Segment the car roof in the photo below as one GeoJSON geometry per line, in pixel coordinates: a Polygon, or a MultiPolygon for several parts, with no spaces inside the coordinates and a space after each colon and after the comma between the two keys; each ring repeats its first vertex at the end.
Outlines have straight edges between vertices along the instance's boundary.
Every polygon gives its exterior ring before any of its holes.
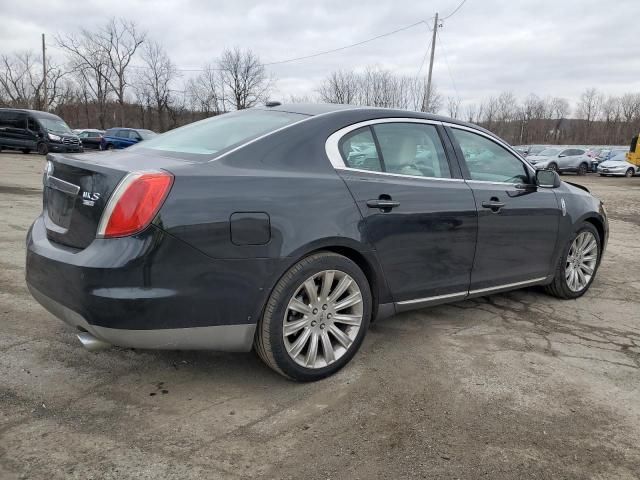
{"type": "Polygon", "coordinates": [[[371,116],[372,118],[399,117],[433,120],[465,126],[488,133],[495,136],[493,133],[475,124],[448,117],[416,111],[397,109],[379,107],[357,106],[342,104],[319,103],[315,104],[305,103],[292,103],[290,104],[282,104],[270,107],[264,106],[252,107],[255,109],[268,111],[272,110],[299,114],[313,116],[351,111],[359,111],[365,116],[371,116]]]}
{"type": "Polygon", "coordinates": [[[6,111],[23,113],[27,113],[31,114],[37,118],[41,118],[62,119],[58,115],[52,114],[52,113],[29,109],[7,108],[0,108],[0,111],[6,111]]]}

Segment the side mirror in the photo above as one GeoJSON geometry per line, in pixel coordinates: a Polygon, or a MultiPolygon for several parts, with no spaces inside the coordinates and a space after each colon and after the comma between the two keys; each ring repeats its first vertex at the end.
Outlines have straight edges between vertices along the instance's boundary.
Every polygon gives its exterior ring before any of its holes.
{"type": "Polygon", "coordinates": [[[561,184],[561,180],[559,175],[556,171],[552,170],[536,170],[536,183],[538,187],[545,188],[558,188],[561,184]]]}

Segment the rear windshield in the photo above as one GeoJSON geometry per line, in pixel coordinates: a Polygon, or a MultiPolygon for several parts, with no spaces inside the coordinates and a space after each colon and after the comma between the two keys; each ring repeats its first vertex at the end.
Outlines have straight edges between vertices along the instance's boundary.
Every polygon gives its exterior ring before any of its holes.
{"type": "Polygon", "coordinates": [[[282,127],[306,118],[308,116],[288,112],[257,110],[243,110],[217,116],[197,122],[185,126],[154,137],[131,148],[136,150],[149,149],[173,153],[187,154],[190,160],[208,161],[217,153],[229,149],[282,127]]]}

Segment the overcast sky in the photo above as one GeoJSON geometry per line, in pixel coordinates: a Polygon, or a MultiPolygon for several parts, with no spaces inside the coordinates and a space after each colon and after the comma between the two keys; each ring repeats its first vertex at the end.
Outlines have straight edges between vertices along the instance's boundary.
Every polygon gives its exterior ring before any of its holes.
{"type": "MultiPolygon", "coordinates": [[[[505,90],[522,97],[531,92],[564,97],[573,102],[585,88],[594,86],[607,93],[640,92],[640,0],[537,0],[469,0],[452,18],[444,21],[437,44],[434,79],[442,95],[460,97],[465,104],[505,90]]],[[[51,45],[57,32],[67,33],[99,25],[115,14],[133,20],[153,38],[164,44],[173,60],[181,68],[198,68],[215,58],[223,48],[235,46],[253,49],[265,63],[311,54],[353,43],[424,20],[430,22],[436,11],[445,17],[459,4],[459,0],[316,0],[309,2],[289,0],[250,1],[184,0],[137,1],[133,0],[0,0],[0,53],[40,49],[40,33],[45,33],[51,45]]],[[[312,94],[320,80],[330,71],[340,69],[362,69],[370,64],[411,75],[418,73],[431,36],[424,24],[395,34],[354,48],[306,60],[269,67],[269,71],[278,79],[276,97],[312,94]]],[[[49,51],[52,56],[61,54],[51,46],[49,51]]]]}

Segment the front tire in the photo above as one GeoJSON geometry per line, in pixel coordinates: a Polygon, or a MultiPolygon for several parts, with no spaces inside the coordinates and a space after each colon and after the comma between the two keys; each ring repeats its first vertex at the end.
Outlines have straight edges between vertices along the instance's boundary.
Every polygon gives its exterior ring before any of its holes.
{"type": "Polygon", "coordinates": [[[581,163],[583,164],[580,164],[577,171],[577,175],[580,176],[584,176],[586,175],[588,171],[588,167],[586,163],[581,163]]]}
{"type": "Polygon", "coordinates": [[[553,281],[545,287],[546,292],[556,297],[564,299],[572,299],[580,297],[586,293],[594,279],[598,268],[602,248],[598,230],[590,223],[584,221],[571,236],[564,249],[556,268],[553,281]]]}
{"type": "Polygon", "coordinates": [[[630,178],[634,176],[634,172],[635,173],[633,168],[629,168],[625,173],[625,177],[630,178]]]}
{"type": "Polygon", "coordinates": [[[554,171],[559,173],[557,164],[552,162],[552,163],[549,164],[547,168],[550,170],[554,171]]]}
{"type": "Polygon", "coordinates": [[[49,146],[45,143],[39,143],[37,147],[38,154],[43,155],[47,155],[49,150],[48,147],[49,146]]]}
{"type": "Polygon", "coordinates": [[[297,381],[315,381],[326,377],[338,371],[350,361],[360,347],[369,326],[372,308],[372,299],[369,284],[361,269],[350,259],[332,252],[319,252],[303,259],[289,269],[277,283],[268,301],[262,318],[257,328],[254,346],[261,359],[271,368],[282,375],[297,381]]]}

